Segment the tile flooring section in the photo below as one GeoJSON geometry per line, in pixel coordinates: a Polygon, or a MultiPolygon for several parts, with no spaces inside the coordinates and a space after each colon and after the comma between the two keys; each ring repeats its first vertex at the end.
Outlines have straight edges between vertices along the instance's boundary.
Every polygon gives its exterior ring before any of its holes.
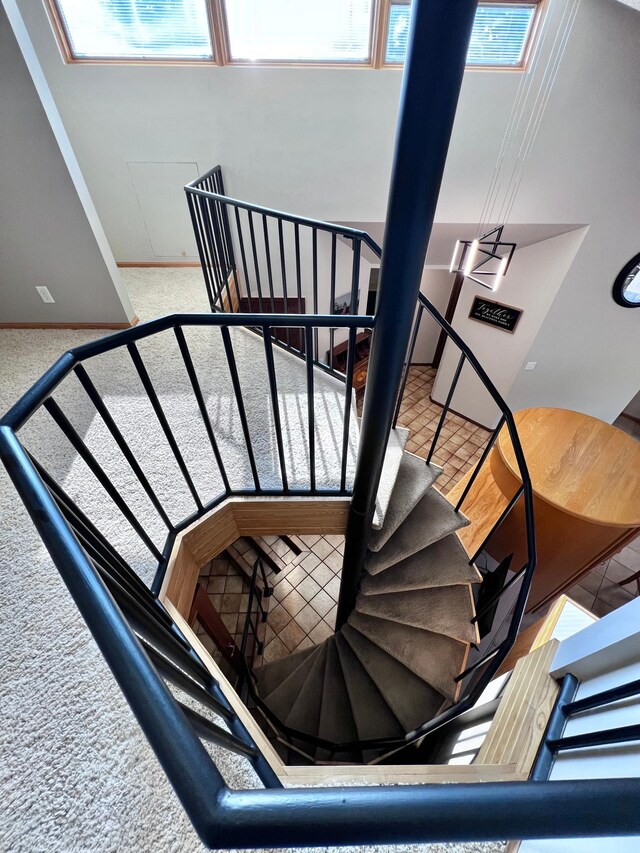
{"type": "MultiPolygon", "coordinates": [[[[478,460],[492,432],[455,414],[449,412],[442,429],[433,460],[445,470],[437,482],[438,489],[446,494],[478,460]]],[[[405,449],[420,456],[427,457],[442,411],[442,407],[430,401],[430,396],[436,372],[432,367],[415,365],[410,368],[409,374],[398,420],[399,425],[410,429],[411,434],[405,449]]]]}
{"type": "Polygon", "coordinates": [[[300,651],[310,646],[319,644],[333,634],[334,630],[345,537],[338,535],[290,537],[302,549],[302,553],[293,559],[286,569],[270,578],[274,588],[268,619],[265,641],[264,661],[272,661],[283,657],[294,651],[300,651]]]}
{"type": "MultiPolygon", "coordinates": [[[[274,587],[265,634],[264,662],[272,661],[321,642],[333,633],[344,544],[343,536],[291,536],[302,552],[295,557],[276,536],[264,537],[263,544],[285,564],[280,574],[269,576],[274,587]]],[[[640,594],[640,582],[621,587],[617,584],[640,570],[640,538],[584,577],[567,594],[597,616],[603,616],[640,594]]],[[[433,459],[445,469],[436,484],[445,495],[478,460],[491,433],[455,414],[448,415],[433,459]]],[[[406,449],[426,458],[442,411],[441,407],[429,400],[436,370],[426,366],[413,366],[410,371],[398,423],[412,431],[406,449]]],[[[248,583],[228,559],[222,557],[212,561],[200,574],[212,600],[230,632],[240,644],[248,599],[248,583]]],[[[207,636],[203,640],[209,649],[212,644],[207,636]]]]}

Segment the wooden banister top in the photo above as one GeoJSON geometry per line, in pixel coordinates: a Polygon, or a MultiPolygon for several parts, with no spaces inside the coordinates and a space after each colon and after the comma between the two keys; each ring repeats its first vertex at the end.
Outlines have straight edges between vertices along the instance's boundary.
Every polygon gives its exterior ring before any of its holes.
{"type": "MultiPolygon", "coordinates": [[[[532,408],[519,411],[514,415],[535,494],[540,498],[569,514],[599,524],[624,527],[640,526],[640,443],[622,431],[596,418],[577,412],[555,408],[532,408]]],[[[512,445],[507,430],[503,427],[496,444],[501,457],[513,475],[520,479],[512,445]]]]}

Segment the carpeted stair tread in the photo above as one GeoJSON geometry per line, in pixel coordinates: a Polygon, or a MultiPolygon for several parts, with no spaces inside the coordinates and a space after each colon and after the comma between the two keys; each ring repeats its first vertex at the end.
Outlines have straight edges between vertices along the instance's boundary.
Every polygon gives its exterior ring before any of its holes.
{"type": "Polygon", "coordinates": [[[454,700],[458,685],[453,680],[464,668],[468,650],[468,645],[441,634],[437,634],[427,631],[354,611],[349,618],[349,624],[442,694],[446,699],[454,700]]]}
{"type": "Polygon", "coordinates": [[[456,513],[453,506],[431,486],[412,511],[380,550],[368,554],[365,567],[370,574],[376,574],[451,534],[470,522],[460,513],[456,513]]]}
{"type": "MultiPolygon", "coordinates": [[[[319,653],[315,656],[309,669],[305,680],[285,720],[286,725],[293,729],[315,736],[317,736],[322,701],[324,674],[327,655],[327,640],[319,648],[319,653]]],[[[307,746],[313,753],[313,747],[307,746]]]]}
{"type": "Polygon", "coordinates": [[[385,522],[388,509],[394,490],[399,470],[404,453],[404,449],[410,434],[408,429],[397,427],[390,431],[381,477],[376,498],[376,506],[373,523],[373,529],[380,529],[385,522]]]}
{"type": "Polygon", "coordinates": [[[393,714],[400,722],[404,734],[410,731],[436,716],[445,702],[444,696],[420,678],[360,632],[348,624],[341,629],[352,650],[382,695],[393,714]]]}
{"type": "Polygon", "coordinates": [[[318,651],[318,647],[312,647],[272,662],[263,664],[254,670],[257,680],[258,689],[260,696],[264,699],[273,691],[291,674],[299,667],[301,663],[313,653],[318,651]]]}
{"type": "Polygon", "coordinates": [[[368,740],[386,737],[403,736],[405,730],[389,707],[380,691],[362,664],[346,638],[348,632],[354,631],[349,625],[345,625],[340,633],[335,635],[335,640],[351,705],[351,709],[359,740],[368,740]]]}
{"type": "MultiPolygon", "coordinates": [[[[261,696],[272,712],[281,719],[285,719],[292,708],[305,682],[314,661],[314,655],[309,655],[299,661],[295,669],[285,678],[281,681],[279,685],[266,696],[261,696]]],[[[315,652],[319,654],[321,650],[316,646],[315,652]]]]}
{"type": "Polygon", "coordinates": [[[472,622],[475,612],[469,584],[451,586],[376,595],[359,595],[356,604],[357,611],[368,615],[390,620],[454,638],[463,642],[479,642],[476,626],[472,622]]]}
{"type": "Polygon", "coordinates": [[[482,576],[474,566],[470,565],[467,553],[455,533],[451,534],[419,552],[375,575],[364,574],[361,586],[362,593],[366,595],[397,592],[461,584],[473,584],[482,582],[482,576]]]}
{"type": "MultiPolygon", "coordinates": [[[[326,660],[318,732],[319,737],[337,744],[358,741],[358,735],[351,709],[351,705],[334,636],[326,641],[326,660]]],[[[316,760],[348,761],[361,762],[362,755],[356,750],[332,753],[322,748],[317,748],[316,760]]]]}
{"type": "Polygon", "coordinates": [[[433,464],[427,465],[424,459],[405,451],[399,463],[395,484],[384,517],[384,526],[379,530],[374,521],[373,530],[370,538],[369,547],[372,551],[379,551],[417,504],[436,479],[442,472],[442,468],[433,464]]]}

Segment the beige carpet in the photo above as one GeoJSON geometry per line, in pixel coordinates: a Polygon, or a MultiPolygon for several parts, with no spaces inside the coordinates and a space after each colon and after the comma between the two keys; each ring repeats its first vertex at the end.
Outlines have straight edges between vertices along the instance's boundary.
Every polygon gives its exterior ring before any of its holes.
{"type": "MultiPolygon", "coordinates": [[[[0,849],[7,851],[197,851],[202,849],[189,823],[38,538],[3,469],[0,473],[0,630],[1,666],[0,849]]],[[[101,334],[88,331],[0,330],[0,409],[4,412],[63,351],[101,334]]],[[[124,276],[140,319],[178,311],[207,310],[199,270],[180,270],[127,270],[124,276]]],[[[183,449],[203,498],[215,494],[219,484],[208,465],[198,465],[188,454],[198,439],[195,413],[175,392],[179,365],[168,345],[141,347],[172,423],[188,433],[183,449]]],[[[84,466],[44,422],[27,430],[24,437],[80,501],[93,503],[84,466]]],[[[131,391],[136,381],[122,364],[90,372],[131,441],[145,439],[136,433],[135,425],[148,420],[140,393],[131,391]]],[[[259,459],[261,477],[278,477],[271,431],[263,378],[252,376],[253,344],[241,335],[235,341],[244,354],[242,379],[255,389],[262,385],[262,396],[254,395],[250,419],[252,434],[261,441],[259,459]]],[[[109,470],[115,458],[106,435],[90,416],[79,388],[71,384],[57,396],[78,429],[109,470]]],[[[287,455],[300,480],[304,483],[304,413],[294,379],[283,369],[278,376],[287,390],[282,404],[289,417],[287,455]]],[[[157,434],[157,442],[146,437],[146,449],[151,453],[149,475],[161,495],[170,489],[180,509],[188,505],[189,495],[176,478],[163,475],[166,457],[160,449],[163,439],[157,434]]],[[[329,381],[318,393],[319,431],[326,435],[323,457],[329,460],[322,476],[336,476],[331,460],[338,434],[331,396],[339,393],[329,381]]],[[[239,481],[246,475],[246,461],[233,438],[238,425],[229,406],[221,405],[215,416],[218,429],[226,424],[225,458],[239,481]]],[[[106,519],[106,528],[142,573],[152,565],[115,515],[106,519]]],[[[215,753],[222,771],[232,787],[253,787],[258,783],[245,761],[215,753]]],[[[214,357],[205,388],[211,408],[229,393],[220,383],[214,357]]],[[[118,482],[143,516],[149,508],[130,482],[118,482]]],[[[209,340],[192,341],[200,357],[215,356],[216,349],[209,340]]],[[[431,849],[500,850],[502,845],[466,845],[452,848],[435,844],[431,849]]]]}

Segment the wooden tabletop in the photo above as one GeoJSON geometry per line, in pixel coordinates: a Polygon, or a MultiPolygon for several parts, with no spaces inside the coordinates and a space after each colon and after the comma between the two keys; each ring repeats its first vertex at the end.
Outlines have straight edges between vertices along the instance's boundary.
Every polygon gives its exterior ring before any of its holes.
{"type": "MultiPolygon", "coordinates": [[[[618,429],[598,419],[578,412],[553,408],[533,408],[519,411],[514,416],[535,493],[538,497],[572,515],[600,524],[625,527],[640,526],[640,442],[618,429]]],[[[504,427],[497,441],[498,452],[512,474],[520,480],[511,442],[504,427]]]]}

